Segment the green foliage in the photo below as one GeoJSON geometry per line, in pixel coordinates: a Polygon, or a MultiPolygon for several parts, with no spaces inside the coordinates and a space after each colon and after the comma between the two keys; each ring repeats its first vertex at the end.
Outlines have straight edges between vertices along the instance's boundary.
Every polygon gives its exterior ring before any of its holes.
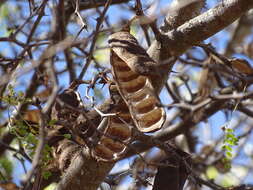
{"type": "Polygon", "coordinates": [[[43,150],[42,163],[42,168],[46,168],[51,161],[53,159],[51,154],[52,148],[47,144],[46,143],[43,150]]]}
{"type": "Polygon", "coordinates": [[[15,121],[14,120],[10,129],[10,133],[11,133],[19,137],[22,137],[26,135],[27,133],[27,125],[25,125],[22,121],[18,120],[15,121]]]}
{"type": "Polygon", "coordinates": [[[21,91],[15,92],[14,87],[12,85],[8,85],[8,94],[4,96],[3,95],[2,101],[8,105],[9,106],[16,106],[20,103],[26,103],[31,102],[31,100],[27,98],[24,97],[24,93],[21,91]]]}
{"type": "Polygon", "coordinates": [[[50,179],[48,178],[53,175],[52,174],[51,172],[47,170],[47,167],[53,159],[51,152],[52,152],[52,148],[47,144],[46,143],[43,150],[42,159],[42,164],[41,166],[43,167],[41,167],[43,171],[42,172],[42,176],[45,180],[50,179]]]}
{"type": "MultiPolygon", "coordinates": [[[[0,161],[0,170],[3,175],[4,173],[4,177],[7,179],[10,179],[13,171],[13,165],[11,161],[5,157],[6,158],[1,158],[0,161]]],[[[4,180],[2,179],[1,178],[1,174],[0,176],[0,180],[4,180]]]]}
{"type": "Polygon", "coordinates": [[[38,141],[38,139],[34,134],[30,133],[28,134],[24,137],[21,137],[19,138],[23,144],[23,145],[30,157],[32,157],[34,155],[35,151],[38,141]]]}
{"type": "MultiPolygon", "coordinates": [[[[15,88],[11,85],[8,85],[7,90],[8,90],[8,94],[3,96],[2,98],[2,102],[6,104],[9,108],[11,107],[15,109],[19,104],[27,103],[31,102],[31,99],[29,98],[25,98],[25,94],[21,91],[16,92],[14,89],[15,88]]],[[[16,136],[19,137],[23,137],[30,133],[30,132],[35,133],[38,127],[36,124],[30,124],[22,119],[21,117],[19,120],[15,120],[15,122],[12,118],[12,125],[10,129],[10,132],[16,136]]]]}
{"type": "Polygon", "coordinates": [[[225,156],[222,160],[223,165],[224,163],[224,168],[229,171],[231,168],[231,161],[232,153],[230,152],[226,152],[226,158],[225,156]],[[230,154],[227,154],[228,153],[230,154]]]}
{"type": "MultiPolygon", "coordinates": [[[[38,143],[38,137],[33,134],[30,133],[25,137],[23,139],[24,148],[26,149],[29,155],[29,156],[33,157],[35,153],[36,148],[38,143]]],[[[52,160],[52,156],[51,154],[52,148],[47,144],[45,144],[42,155],[42,164],[43,166],[47,166],[48,163],[52,160]]]]}
{"type": "MultiPolygon", "coordinates": [[[[23,145],[23,146],[30,157],[33,157],[34,154],[38,143],[38,138],[37,136],[39,127],[38,124],[30,124],[26,121],[24,121],[21,117],[20,119],[13,121],[10,130],[11,133],[14,134],[23,145]]],[[[8,88],[8,95],[4,96],[3,98],[3,102],[4,102],[9,106],[16,106],[20,103],[26,103],[30,102],[30,100],[25,98],[23,92],[19,91],[20,92],[15,92],[13,86],[9,85],[8,88]]],[[[51,147],[46,144],[44,147],[42,157],[42,167],[45,167],[52,160],[51,151],[51,147]]],[[[48,126],[53,126],[56,122],[55,120],[51,120],[48,122],[48,126]]]]}
{"type": "Polygon", "coordinates": [[[239,139],[235,136],[234,131],[234,130],[225,126],[226,127],[223,127],[224,134],[224,138],[222,148],[223,152],[224,150],[225,156],[222,161],[224,162],[224,164],[225,168],[230,169],[231,167],[231,160],[233,156],[232,151],[233,153],[233,146],[237,146],[238,144],[239,139]]]}
{"type": "MultiPolygon", "coordinates": [[[[46,170],[47,167],[52,160],[53,160],[51,152],[52,152],[52,148],[47,144],[45,144],[44,147],[42,154],[41,161],[41,166],[44,171],[42,173],[43,177],[46,179],[50,177],[50,172],[46,170]]],[[[35,153],[38,142],[38,137],[33,134],[29,133],[26,137],[23,138],[24,149],[25,148],[30,157],[33,157],[35,153]]]]}

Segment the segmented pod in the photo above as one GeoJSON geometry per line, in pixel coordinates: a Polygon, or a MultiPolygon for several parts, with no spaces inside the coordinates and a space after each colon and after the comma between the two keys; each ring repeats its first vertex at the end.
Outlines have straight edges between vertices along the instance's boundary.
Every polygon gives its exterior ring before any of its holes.
{"type": "Polygon", "coordinates": [[[133,125],[132,119],[129,113],[129,111],[125,103],[126,102],[121,101],[121,102],[113,112],[119,113],[118,116],[113,116],[109,117],[109,118],[106,130],[104,132],[105,135],[102,136],[98,143],[95,147],[92,152],[93,156],[99,161],[115,161],[121,158],[126,151],[127,147],[126,145],[130,143],[132,135],[131,127],[129,126],[133,125]]]}
{"type": "Polygon", "coordinates": [[[146,74],[151,73],[150,68],[145,69],[145,66],[150,66],[156,64],[148,55],[144,49],[140,46],[135,38],[128,32],[124,31],[120,31],[111,35],[109,41],[111,49],[111,56],[110,60],[111,62],[113,75],[119,91],[122,97],[126,103],[129,109],[132,118],[137,128],[142,132],[152,132],[161,128],[166,118],[165,112],[163,108],[159,105],[160,101],[149,78],[146,74]]]}
{"type": "MultiPolygon", "coordinates": [[[[107,124],[103,133],[97,143],[91,150],[92,155],[95,159],[99,161],[112,162],[117,160],[121,158],[126,151],[127,146],[126,145],[130,143],[132,134],[130,126],[133,124],[128,108],[123,100],[121,99],[118,106],[111,112],[119,113],[115,116],[109,117],[107,124]]],[[[72,89],[67,89],[57,97],[63,102],[61,103],[56,102],[53,108],[51,118],[58,120],[62,120],[75,121],[80,114],[79,112],[74,112],[74,110],[68,109],[67,105],[72,105],[70,106],[76,107],[80,109],[84,109],[84,105],[81,98],[79,93],[72,89]]],[[[93,131],[88,137],[92,137],[94,133],[93,131]]],[[[77,140],[77,134],[75,134],[75,140],[77,140]]],[[[83,139],[86,145],[87,136],[86,139],[83,139]]],[[[76,130],[70,129],[72,131],[76,130]]]]}

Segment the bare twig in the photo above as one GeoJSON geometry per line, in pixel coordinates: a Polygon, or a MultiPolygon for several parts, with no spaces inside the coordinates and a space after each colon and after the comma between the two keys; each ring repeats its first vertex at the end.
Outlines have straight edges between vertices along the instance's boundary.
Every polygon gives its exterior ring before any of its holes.
{"type": "Polygon", "coordinates": [[[110,6],[112,0],[108,0],[107,3],[106,3],[102,13],[100,17],[97,22],[96,29],[95,28],[93,39],[89,50],[88,57],[84,66],[78,78],[79,79],[81,80],[82,79],[90,64],[92,59],[93,53],[95,46],[96,42],[99,32],[100,28],[102,24],[106,13],[110,6]]]}

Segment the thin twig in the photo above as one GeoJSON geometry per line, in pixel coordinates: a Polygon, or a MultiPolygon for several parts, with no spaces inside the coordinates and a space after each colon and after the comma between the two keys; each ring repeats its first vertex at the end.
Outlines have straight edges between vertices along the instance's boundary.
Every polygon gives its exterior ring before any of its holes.
{"type": "Polygon", "coordinates": [[[108,0],[106,3],[102,13],[99,19],[98,19],[96,27],[93,38],[89,51],[88,57],[84,66],[78,78],[80,81],[84,76],[84,75],[86,72],[91,62],[93,56],[93,52],[95,47],[96,42],[99,32],[100,28],[102,24],[106,13],[110,5],[112,0],[108,0]]]}

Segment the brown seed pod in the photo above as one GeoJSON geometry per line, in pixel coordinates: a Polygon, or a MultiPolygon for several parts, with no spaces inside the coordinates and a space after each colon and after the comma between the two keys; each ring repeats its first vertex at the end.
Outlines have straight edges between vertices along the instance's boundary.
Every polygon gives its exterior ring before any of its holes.
{"type": "Polygon", "coordinates": [[[239,73],[247,75],[252,75],[253,73],[253,69],[252,67],[247,60],[243,59],[235,58],[231,58],[233,59],[229,59],[230,62],[233,68],[237,70],[239,73]]]}
{"type": "Polygon", "coordinates": [[[111,35],[109,41],[111,49],[111,56],[110,60],[111,62],[113,75],[118,89],[122,97],[126,103],[129,109],[132,118],[137,128],[142,132],[152,132],[157,130],[161,128],[166,118],[165,112],[163,108],[159,106],[160,101],[156,93],[149,77],[150,75],[155,76],[160,74],[155,68],[156,62],[150,58],[144,49],[139,45],[137,41],[129,32],[125,31],[121,31],[111,35]]]}
{"type": "Polygon", "coordinates": [[[124,101],[122,100],[117,106],[113,112],[119,113],[118,116],[113,116],[109,117],[109,118],[106,130],[104,132],[105,135],[102,136],[97,145],[92,152],[93,155],[98,161],[113,162],[120,159],[123,156],[127,149],[127,144],[129,144],[132,139],[132,135],[131,126],[133,123],[127,107],[124,101]]]}
{"type": "Polygon", "coordinates": [[[36,110],[38,109],[34,110],[27,110],[24,115],[23,119],[26,121],[34,123],[39,123],[40,117],[41,117],[40,112],[40,110],[36,110]]]}

